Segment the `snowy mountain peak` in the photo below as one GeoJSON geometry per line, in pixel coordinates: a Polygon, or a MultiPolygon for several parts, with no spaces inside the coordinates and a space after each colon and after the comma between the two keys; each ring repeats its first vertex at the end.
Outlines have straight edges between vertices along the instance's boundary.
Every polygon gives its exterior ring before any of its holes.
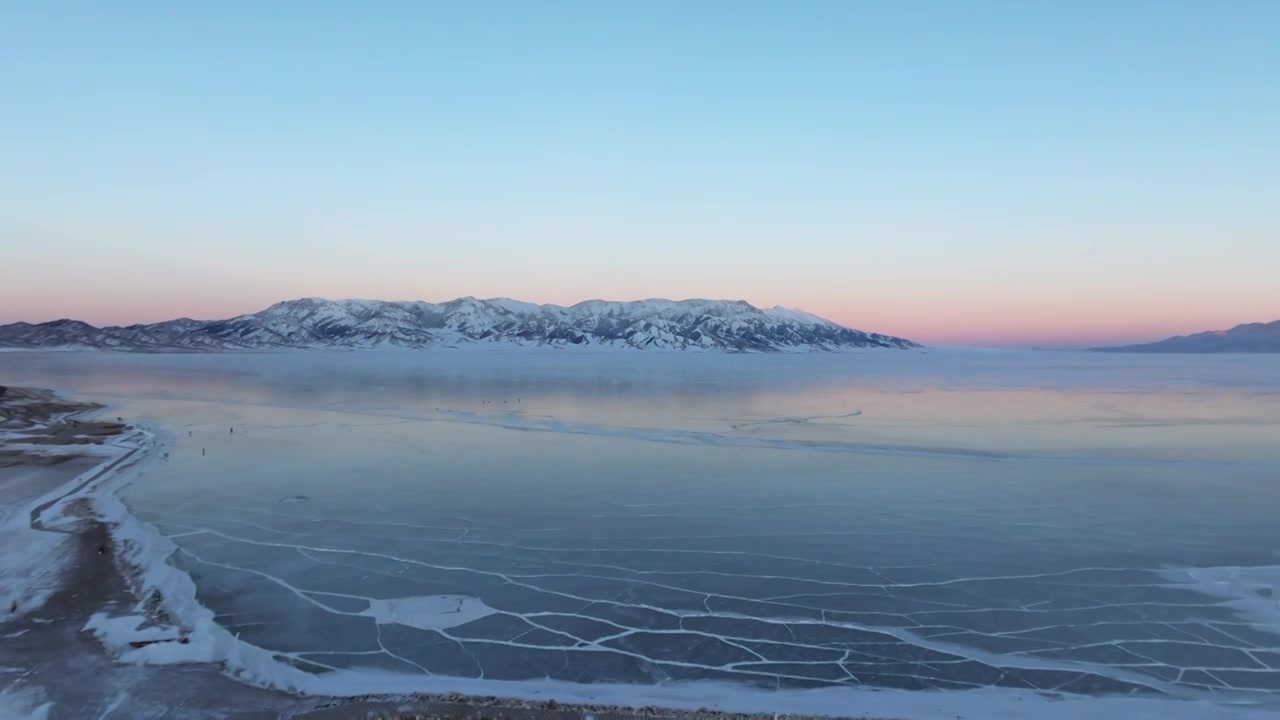
{"type": "Polygon", "coordinates": [[[830,321],[812,314],[796,309],[788,308],[781,306],[775,306],[764,311],[770,315],[781,319],[785,319],[801,323],[818,324],[835,324],[830,321]]]}
{"type": "Polygon", "coordinates": [[[865,347],[910,348],[919,346],[905,339],[851,329],[802,311],[778,307],[762,310],[745,301],[695,299],[676,301],[661,299],[630,301],[587,300],[568,307],[534,304],[506,298],[481,299],[465,297],[442,303],[385,301],[352,299],[332,300],[310,297],[276,303],[259,312],[217,321],[196,321],[185,318],[155,324],[97,328],[77,321],[63,320],[34,325],[21,323],[0,327],[0,348],[95,348],[140,351],[203,351],[287,348],[369,348],[373,347],[450,348],[473,346],[531,346],[674,350],[769,351],[831,351],[865,347]]]}

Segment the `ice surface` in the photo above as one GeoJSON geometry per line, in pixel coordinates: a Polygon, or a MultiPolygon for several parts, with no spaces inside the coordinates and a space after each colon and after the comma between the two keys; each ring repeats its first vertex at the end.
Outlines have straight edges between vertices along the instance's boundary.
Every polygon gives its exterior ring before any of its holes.
{"type": "Polygon", "coordinates": [[[1107,356],[915,355],[900,367],[864,357],[618,360],[475,356],[464,366],[428,359],[275,356],[210,365],[208,358],[71,358],[26,371],[53,386],[73,378],[172,433],[171,456],[121,491],[126,505],[103,499],[148,587],[160,591],[175,626],[147,627],[136,618],[97,618],[91,627],[129,659],[148,662],[220,661],[257,680],[311,693],[440,690],[786,712],[865,712],[912,717],[1025,717],[1032,702],[1039,716],[1218,717],[1227,711],[1244,717],[1276,701],[1280,659],[1275,602],[1276,501],[1277,368],[1238,360],[1144,358],[1134,367],[1107,356]]]}

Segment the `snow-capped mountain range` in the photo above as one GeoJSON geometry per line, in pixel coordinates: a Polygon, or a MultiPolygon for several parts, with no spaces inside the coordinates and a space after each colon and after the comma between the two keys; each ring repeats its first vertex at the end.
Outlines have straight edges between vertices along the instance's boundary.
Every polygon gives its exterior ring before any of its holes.
{"type": "Polygon", "coordinates": [[[345,348],[569,347],[672,350],[769,351],[835,351],[853,348],[914,348],[920,346],[906,339],[850,329],[808,313],[779,307],[760,309],[744,301],[700,300],[587,301],[568,307],[534,304],[502,298],[483,300],[468,297],[442,303],[304,298],[278,303],[260,312],[223,320],[199,321],[185,318],[146,325],[96,327],[76,320],[0,325],[0,349],[101,349],[131,351],[204,351],[345,348]]]}

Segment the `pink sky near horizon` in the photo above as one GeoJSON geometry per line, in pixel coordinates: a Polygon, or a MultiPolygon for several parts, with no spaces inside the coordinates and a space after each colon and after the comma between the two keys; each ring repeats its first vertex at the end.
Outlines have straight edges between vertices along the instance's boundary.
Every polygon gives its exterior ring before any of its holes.
{"type": "MultiPolygon", "coordinates": [[[[1280,306],[1269,316],[1256,301],[1209,307],[1195,303],[1175,306],[1167,302],[1144,302],[1099,296],[1086,300],[1076,297],[996,297],[934,293],[903,293],[872,297],[864,293],[841,296],[811,290],[790,293],[772,292],[692,295],[720,299],[744,299],[760,307],[779,305],[801,309],[853,328],[899,336],[934,345],[1066,348],[1154,341],[1175,335],[1230,328],[1240,323],[1280,320],[1280,306]]],[[[633,300],[657,297],[680,300],[691,295],[666,293],[614,293],[576,294],[566,291],[483,292],[484,286],[468,293],[460,280],[452,292],[414,291],[411,287],[357,282],[341,283],[327,287],[305,283],[286,283],[286,288],[244,286],[227,288],[222,292],[182,292],[175,286],[136,284],[129,288],[110,288],[110,283],[68,284],[34,290],[21,298],[7,297],[0,288],[0,324],[19,321],[42,322],[66,317],[97,325],[121,325],[156,322],[178,318],[222,319],[259,311],[275,302],[303,297],[444,301],[467,295],[479,297],[505,296],[530,302],[569,305],[586,299],[633,300]]]]}

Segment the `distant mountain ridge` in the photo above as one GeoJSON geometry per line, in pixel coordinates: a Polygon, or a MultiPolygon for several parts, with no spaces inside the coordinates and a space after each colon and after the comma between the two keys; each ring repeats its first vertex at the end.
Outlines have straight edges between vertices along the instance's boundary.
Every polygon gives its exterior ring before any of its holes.
{"type": "Polygon", "coordinates": [[[763,310],[743,301],[701,300],[586,301],[567,307],[527,303],[505,298],[482,300],[466,297],[442,303],[306,298],[277,303],[260,312],[212,322],[184,318],[151,324],[99,327],[75,320],[0,325],[0,349],[101,349],[127,351],[218,351],[305,348],[450,348],[474,346],[532,346],[756,352],[836,351],[853,348],[913,348],[921,346],[906,339],[847,328],[809,313],[778,307],[763,310]]]}
{"type": "Polygon", "coordinates": [[[1280,320],[1274,322],[1241,324],[1224,331],[1211,331],[1182,336],[1177,336],[1157,342],[1116,347],[1091,348],[1095,351],[1107,352],[1158,353],[1280,353],[1280,320]]]}

